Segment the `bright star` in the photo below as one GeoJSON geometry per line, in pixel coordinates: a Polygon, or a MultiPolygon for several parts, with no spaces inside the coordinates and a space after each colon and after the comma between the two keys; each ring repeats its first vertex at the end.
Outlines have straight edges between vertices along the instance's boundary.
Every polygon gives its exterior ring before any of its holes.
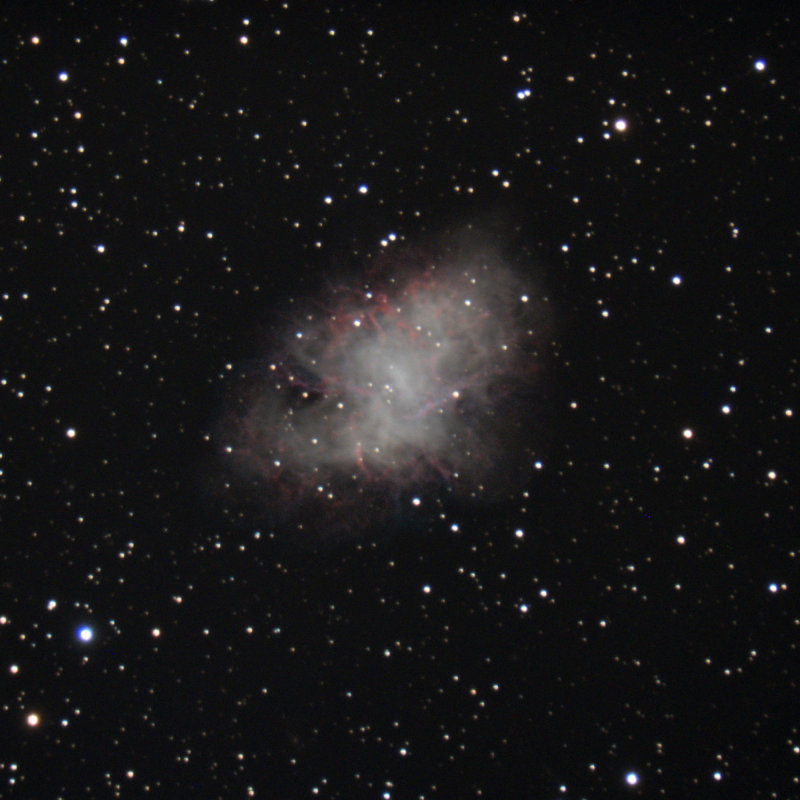
{"type": "Polygon", "coordinates": [[[92,628],[88,626],[83,626],[79,628],[77,634],[79,639],[83,642],[88,642],[92,640],[94,635],[92,628]]]}

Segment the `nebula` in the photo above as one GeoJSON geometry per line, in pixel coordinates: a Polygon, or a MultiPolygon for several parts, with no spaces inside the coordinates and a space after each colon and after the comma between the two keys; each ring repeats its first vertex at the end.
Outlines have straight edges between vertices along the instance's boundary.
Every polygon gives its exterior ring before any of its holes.
{"type": "Polygon", "coordinates": [[[491,502],[510,496],[528,480],[536,455],[538,399],[544,364],[542,351],[547,331],[547,302],[522,269],[512,267],[487,248],[461,247],[430,257],[401,255],[385,259],[362,277],[335,286],[327,285],[313,296],[290,303],[294,311],[278,328],[263,357],[231,370],[230,407],[218,436],[231,488],[246,495],[250,506],[260,506],[267,519],[291,535],[314,541],[350,539],[407,517],[406,508],[451,497],[470,502],[491,502]]]}

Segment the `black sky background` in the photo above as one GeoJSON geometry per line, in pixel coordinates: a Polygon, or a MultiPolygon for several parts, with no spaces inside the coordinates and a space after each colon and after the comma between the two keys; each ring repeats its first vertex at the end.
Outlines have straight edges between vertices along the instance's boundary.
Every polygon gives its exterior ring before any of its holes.
{"type": "Polygon", "coordinates": [[[199,3],[9,4],[2,9],[0,163],[0,391],[1,405],[0,795],[20,798],[130,796],[400,798],[791,797],[798,793],[796,426],[797,367],[797,20],[750,4],[680,13],[651,5],[458,5],[262,3],[199,3]],[[296,549],[218,489],[225,476],[214,431],[231,390],[226,365],[256,360],[293,300],[472,222],[544,287],[553,319],[538,405],[547,446],[527,491],[501,506],[447,509],[338,545],[296,549]],[[75,637],[82,624],[95,631],[89,644],[75,637]]]}

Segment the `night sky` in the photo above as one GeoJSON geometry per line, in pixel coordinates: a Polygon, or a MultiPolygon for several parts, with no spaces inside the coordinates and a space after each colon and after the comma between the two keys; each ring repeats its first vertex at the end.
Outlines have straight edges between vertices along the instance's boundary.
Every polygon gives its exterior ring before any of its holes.
{"type": "MultiPolygon", "coordinates": [[[[220,798],[790,798],[800,796],[797,568],[798,216],[797,20],[740,3],[695,13],[596,4],[253,3],[247,13],[225,3],[11,3],[2,8],[0,160],[0,419],[0,796],[11,798],[197,797],[220,798]],[[456,452],[467,479],[448,474],[402,485],[389,459],[378,492],[349,491],[347,513],[333,521],[307,502],[318,464],[293,433],[298,475],[236,471],[228,436],[264,385],[299,309],[313,307],[326,325],[334,299],[362,291],[377,273],[391,287],[437,261],[475,258],[489,252],[485,275],[512,274],[531,288],[536,311],[522,369],[536,380],[505,403],[492,386],[482,402],[501,405],[456,412],[503,489],[486,499],[463,451],[456,452]]],[[[308,371],[284,407],[318,420],[333,378],[308,371]]],[[[249,435],[286,449],[287,433],[276,412],[257,416],[249,435]]],[[[495,300],[469,345],[474,353],[513,317],[495,300]]]]}

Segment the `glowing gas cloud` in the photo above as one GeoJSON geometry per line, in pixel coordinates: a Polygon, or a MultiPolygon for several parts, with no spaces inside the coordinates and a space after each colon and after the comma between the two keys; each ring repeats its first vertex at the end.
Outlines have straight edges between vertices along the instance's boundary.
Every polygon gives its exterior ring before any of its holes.
{"type": "Polygon", "coordinates": [[[264,358],[232,370],[231,409],[218,436],[233,486],[245,492],[275,524],[306,538],[351,538],[386,524],[406,507],[448,496],[470,501],[495,500],[518,490],[529,476],[535,454],[539,386],[548,304],[528,278],[485,247],[447,248],[437,259],[401,254],[346,285],[326,287],[315,296],[291,304],[297,311],[279,327],[264,358]]]}

